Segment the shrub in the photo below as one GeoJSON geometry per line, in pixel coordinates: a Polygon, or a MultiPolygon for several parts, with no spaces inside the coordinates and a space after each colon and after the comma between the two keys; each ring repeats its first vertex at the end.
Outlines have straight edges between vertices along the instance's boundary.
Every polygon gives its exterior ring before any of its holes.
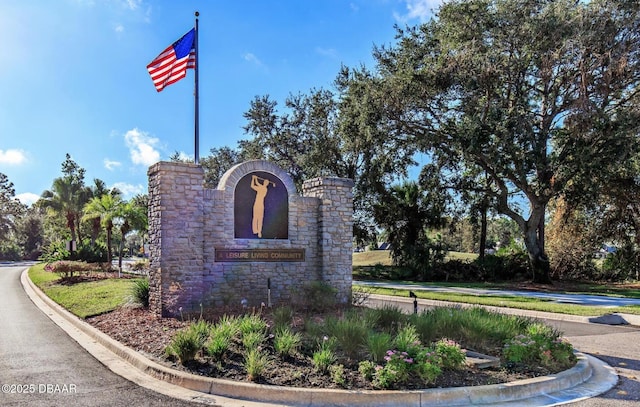
{"type": "Polygon", "coordinates": [[[296,299],[296,303],[303,308],[311,312],[322,312],[334,308],[337,302],[336,295],[338,290],[325,282],[321,281],[314,281],[302,287],[300,291],[300,296],[296,299]]]}
{"type": "Polygon", "coordinates": [[[331,365],[335,362],[336,358],[335,354],[331,349],[327,348],[323,348],[315,352],[312,357],[312,361],[314,366],[318,371],[322,373],[326,373],[331,365]]]}
{"type": "Polygon", "coordinates": [[[14,242],[8,241],[0,242],[0,260],[16,261],[21,259],[22,255],[22,249],[14,242]]]}
{"type": "Polygon", "coordinates": [[[385,362],[384,366],[364,363],[359,365],[359,372],[365,377],[372,377],[372,383],[374,387],[385,389],[400,388],[415,376],[419,377],[423,381],[427,384],[433,383],[442,373],[441,365],[442,361],[435,351],[432,349],[417,345],[412,347],[409,352],[396,350],[388,350],[384,358],[385,362]]]}
{"type": "Polygon", "coordinates": [[[263,374],[270,364],[270,359],[267,353],[262,351],[257,348],[252,348],[247,351],[245,355],[244,366],[247,372],[247,379],[250,381],[257,381],[263,374]]]}
{"type": "Polygon", "coordinates": [[[195,330],[187,328],[176,333],[165,350],[167,355],[177,357],[179,362],[184,365],[185,363],[194,359],[197,354],[202,348],[204,342],[195,330]]]}
{"type": "Polygon", "coordinates": [[[420,339],[418,335],[414,326],[409,324],[401,328],[398,332],[396,336],[393,341],[395,348],[402,352],[408,351],[415,347],[420,345],[420,339]]]}
{"type": "Polygon", "coordinates": [[[398,329],[398,324],[404,322],[407,318],[406,314],[402,312],[399,306],[391,304],[386,304],[381,307],[370,311],[372,313],[376,316],[376,325],[385,332],[392,333],[396,332],[398,329]]]}
{"type": "Polygon", "coordinates": [[[150,263],[148,259],[142,259],[136,261],[129,266],[131,270],[136,271],[142,271],[148,269],[150,263]]]}
{"type": "Polygon", "coordinates": [[[297,352],[300,347],[302,342],[302,338],[300,334],[292,332],[290,328],[287,327],[277,330],[274,337],[274,344],[273,344],[275,352],[281,357],[292,356],[297,352]]]}
{"type": "Polygon", "coordinates": [[[293,320],[294,314],[293,309],[287,306],[282,306],[274,309],[272,313],[274,329],[277,330],[290,326],[293,320]]]}
{"type": "Polygon", "coordinates": [[[503,349],[503,355],[509,362],[530,365],[540,364],[545,367],[551,369],[561,369],[571,367],[575,362],[575,356],[571,344],[562,340],[559,333],[550,327],[540,323],[532,323],[527,328],[525,332],[507,341],[503,349]]]}
{"type": "Polygon", "coordinates": [[[237,322],[238,327],[243,337],[249,333],[254,332],[258,332],[262,334],[266,331],[267,324],[261,316],[256,314],[246,314],[239,318],[237,322]]]}
{"type": "Polygon", "coordinates": [[[374,375],[377,367],[381,367],[381,366],[371,361],[365,360],[366,361],[361,361],[358,365],[358,371],[365,380],[369,381],[373,380],[374,375]]]}
{"type": "Polygon", "coordinates": [[[434,280],[441,281],[440,280],[449,282],[458,281],[484,281],[485,277],[481,268],[475,263],[470,263],[466,261],[457,259],[449,259],[449,260],[440,264],[434,269],[433,278],[434,280]]]}
{"type": "Polygon", "coordinates": [[[91,270],[87,263],[83,262],[71,261],[57,261],[52,263],[48,263],[45,267],[45,270],[51,272],[55,273],[59,275],[61,279],[66,280],[71,279],[74,275],[91,270]]]}
{"type": "Polygon", "coordinates": [[[423,347],[416,357],[417,362],[416,365],[416,371],[419,377],[427,384],[432,383],[442,374],[441,365],[441,360],[434,351],[423,347]]]}
{"type": "Polygon", "coordinates": [[[338,365],[331,365],[329,368],[329,372],[333,381],[333,382],[342,387],[346,387],[346,380],[345,376],[344,365],[340,364],[338,365]]]}
{"type": "Polygon", "coordinates": [[[440,359],[442,368],[453,370],[458,369],[464,366],[466,358],[466,354],[456,342],[445,338],[443,338],[435,344],[435,353],[440,359]]]}
{"type": "Polygon", "coordinates": [[[521,334],[520,334],[506,342],[503,352],[504,356],[509,362],[516,363],[532,364],[537,360],[540,354],[540,350],[537,343],[530,335],[521,334]]]}
{"type": "Polygon", "coordinates": [[[206,344],[206,351],[208,355],[217,360],[220,360],[229,349],[230,346],[234,337],[238,334],[239,330],[236,319],[225,315],[210,329],[209,340],[206,344]]]}
{"type": "Polygon", "coordinates": [[[630,279],[635,279],[640,273],[640,252],[629,245],[626,245],[607,255],[602,265],[602,271],[598,277],[601,280],[621,282],[630,279]]]}
{"type": "Polygon", "coordinates": [[[427,281],[431,279],[433,275],[434,267],[441,265],[448,253],[440,234],[432,240],[425,236],[421,236],[414,241],[401,242],[402,244],[391,244],[391,254],[394,265],[404,268],[410,271],[411,277],[420,279],[422,281],[427,281]]]}
{"type": "Polygon", "coordinates": [[[478,265],[482,274],[486,279],[495,281],[498,280],[512,280],[518,278],[524,278],[532,275],[528,255],[525,251],[514,244],[512,244],[499,250],[497,254],[493,255],[486,255],[483,260],[478,259],[473,263],[478,265]]]}
{"type": "Polygon", "coordinates": [[[266,338],[262,331],[250,331],[243,334],[242,338],[242,342],[243,346],[246,350],[250,350],[257,349],[261,345],[262,345],[266,338]]]}
{"type": "Polygon", "coordinates": [[[573,346],[568,342],[559,337],[548,343],[548,348],[543,351],[541,355],[541,362],[543,366],[553,370],[564,370],[569,368],[575,364],[576,360],[573,346]]]}
{"type": "Polygon", "coordinates": [[[48,245],[43,247],[43,251],[40,260],[48,263],[52,263],[57,261],[68,260],[70,257],[70,252],[66,248],[64,242],[52,242],[48,245]]]}
{"type": "Polygon", "coordinates": [[[209,337],[210,336],[211,326],[207,321],[201,319],[197,321],[190,324],[189,328],[193,333],[193,334],[197,336],[199,342],[204,344],[209,337]]]}
{"type": "Polygon", "coordinates": [[[347,357],[353,359],[357,357],[365,342],[369,328],[366,324],[365,320],[352,317],[338,320],[329,328],[329,332],[335,339],[339,348],[344,352],[347,357]]]}
{"type": "Polygon", "coordinates": [[[379,332],[371,332],[367,337],[365,345],[369,355],[372,361],[377,363],[381,363],[385,355],[387,350],[392,346],[392,339],[391,335],[385,332],[377,333],[379,332]]]}
{"type": "Polygon", "coordinates": [[[105,244],[98,242],[94,242],[93,246],[89,241],[84,241],[80,243],[77,251],[72,254],[73,258],[80,261],[84,261],[90,263],[102,263],[107,262],[107,248],[105,244]]]}
{"type": "Polygon", "coordinates": [[[149,304],[149,281],[147,278],[135,280],[131,288],[131,296],[133,302],[141,305],[145,308],[148,308],[149,304]]]}
{"type": "Polygon", "coordinates": [[[373,378],[373,385],[378,388],[389,389],[404,383],[408,380],[410,371],[414,362],[405,351],[401,353],[395,350],[388,350],[386,355],[384,358],[386,361],[384,367],[376,368],[373,378]]]}

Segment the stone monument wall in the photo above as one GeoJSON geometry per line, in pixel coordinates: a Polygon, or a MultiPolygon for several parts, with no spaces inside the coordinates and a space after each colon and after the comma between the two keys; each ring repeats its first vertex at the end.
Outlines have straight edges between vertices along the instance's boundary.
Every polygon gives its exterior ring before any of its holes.
{"type": "Polygon", "coordinates": [[[149,169],[150,306],[157,315],[172,316],[205,308],[244,304],[251,306],[288,303],[310,282],[323,281],[336,288],[338,302],[347,303],[351,297],[352,268],[353,184],[352,180],[337,178],[319,178],[306,181],[300,196],[289,175],[277,166],[267,161],[257,160],[236,165],[224,174],[216,189],[203,188],[204,170],[196,164],[159,162],[149,169]]]}

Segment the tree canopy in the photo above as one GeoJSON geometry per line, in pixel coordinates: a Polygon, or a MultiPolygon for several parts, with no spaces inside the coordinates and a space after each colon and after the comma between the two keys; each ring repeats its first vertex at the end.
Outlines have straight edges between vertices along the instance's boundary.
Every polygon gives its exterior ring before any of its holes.
{"type": "Polygon", "coordinates": [[[0,173],[0,241],[5,240],[10,232],[14,231],[16,225],[16,221],[25,210],[24,206],[15,197],[15,192],[13,184],[4,173],[0,173]]]}
{"type": "Polygon", "coordinates": [[[375,73],[364,74],[350,86],[365,87],[373,99],[384,93],[379,120],[373,126],[391,128],[391,135],[401,136],[417,149],[432,153],[442,170],[459,177],[482,170],[491,181],[487,190],[497,211],[513,219],[521,229],[534,271],[534,281],[549,281],[549,263],[544,250],[543,223],[547,204],[554,197],[594,197],[639,148],[638,136],[640,85],[640,4],[635,1],[594,0],[589,2],[569,0],[536,0],[524,2],[511,0],[471,0],[446,2],[431,21],[416,27],[398,28],[397,44],[375,48],[374,54],[378,63],[375,73]]]}

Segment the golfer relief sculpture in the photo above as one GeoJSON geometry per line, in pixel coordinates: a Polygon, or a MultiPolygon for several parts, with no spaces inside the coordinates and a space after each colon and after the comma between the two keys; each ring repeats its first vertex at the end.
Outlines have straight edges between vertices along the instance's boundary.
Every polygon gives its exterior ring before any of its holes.
{"type": "Polygon", "coordinates": [[[235,165],[223,175],[216,189],[204,188],[204,169],[197,164],[160,162],[148,168],[149,186],[150,308],[159,315],[178,316],[182,313],[197,312],[201,309],[245,303],[249,306],[258,306],[262,303],[287,304],[306,285],[315,281],[322,281],[336,289],[338,303],[351,302],[352,265],[353,183],[350,179],[323,177],[304,181],[300,195],[291,177],[275,164],[260,159],[235,165]]]}
{"type": "Polygon", "coordinates": [[[251,187],[256,193],[255,201],[253,207],[253,214],[252,225],[253,233],[257,235],[260,239],[262,236],[262,231],[265,208],[265,199],[268,189],[269,184],[273,184],[275,188],[275,183],[267,179],[261,178],[256,175],[252,175],[252,180],[251,187]]]}
{"type": "Polygon", "coordinates": [[[240,239],[288,239],[289,227],[289,193],[283,182],[277,175],[262,171],[252,171],[239,179],[234,189],[234,237],[240,239]]]}

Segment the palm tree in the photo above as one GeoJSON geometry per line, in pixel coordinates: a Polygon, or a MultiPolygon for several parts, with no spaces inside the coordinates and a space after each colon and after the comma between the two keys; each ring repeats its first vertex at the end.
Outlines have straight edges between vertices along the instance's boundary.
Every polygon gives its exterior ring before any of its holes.
{"type": "Polygon", "coordinates": [[[83,204],[83,184],[73,177],[66,176],[54,179],[51,190],[45,190],[41,196],[43,206],[49,208],[65,217],[67,226],[69,228],[72,241],[76,241],[77,222],[81,216],[83,204]]]}
{"type": "Polygon", "coordinates": [[[112,233],[114,225],[114,221],[120,214],[121,208],[124,204],[119,194],[106,194],[101,196],[97,196],[93,198],[85,205],[84,209],[85,215],[81,218],[84,220],[92,220],[98,218],[102,227],[105,228],[107,237],[107,260],[110,268],[112,258],[111,245],[112,233]]]}
{"type": "Polygon", "coordinates": [[[146,207],[139,205],[135,199],[134,199],[121,205],[118,212],[118,216],[121,220],[120,226],[121,238],[119,252],[119,267],[122,268],[122,253],[125,236],[130,230],[146,231],[148,227],[148,222],[146,210],[146,207]]]}
{"type": "MultiPolygon", "coordinates": [[[[86,202],[87,202],[94,198],[98,197],[98,198],[106,194],[117,194],[115,189],[111,190],[108,189],[105,182],[101,179],[95,178],[94,181],[94,185],[90,186],[85,189],[86,202]]],[[[100,217],[96,217],[92,219],[91,228],[91,246],[93,247],[102,227],[100,217]]]]}
{"type": "Polygon", "coordinates": [[[434,259],[428,234],[428,227],[442,227],[444,223],[443,215],[445,208],[445,202],[444,197],[433,190],[425,189],[415,182],[406,182],[401,185],[394,185],[385,193],[383,199],[373,206],[375,219],[387,232],[391,249],[391,256],[396,265],[406,267],[419,274],[421,278],[425,279],[434,259]]]}

